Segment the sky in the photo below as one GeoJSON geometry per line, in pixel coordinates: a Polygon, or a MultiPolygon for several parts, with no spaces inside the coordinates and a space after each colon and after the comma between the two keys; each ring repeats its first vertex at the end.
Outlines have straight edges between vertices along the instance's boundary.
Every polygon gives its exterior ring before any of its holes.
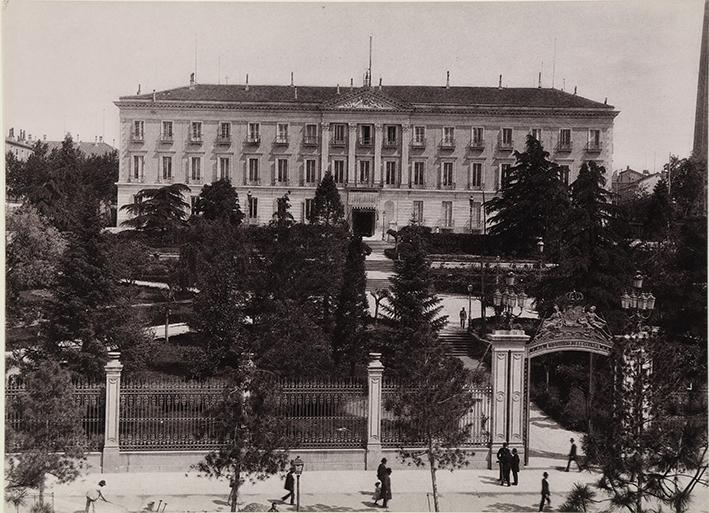
{"type": "Polygon", "coordinates": [[[444,85],[448,69],[452,85],[496,86],[501,73],[505,87],[536,87],[539,70],[543,72],[542,86],[572,91],[577,86],[579,95],[614,105],[621,114],[615,119],[613,169],[626,168],[660,170],[669,153],[688,156],[691,151],[704,0],[399,3],[83,2],[2,0],[3,120],[6,136],[9,127],[52,140],[60,140],[67,131],[91,142],[101,134],[109,144],[118,139],[118,110],[113,103],[121,95],[136,94],[139,84],[143,93],[187,85],[193,70],[198,83],[243,83],[248,72],[250,84],[288,84],[293,71],[296,85],[348,85],[352,76],[359,85],[367,67],[369,34],[373,36],[373,81],[391,85],[444,85]]]}

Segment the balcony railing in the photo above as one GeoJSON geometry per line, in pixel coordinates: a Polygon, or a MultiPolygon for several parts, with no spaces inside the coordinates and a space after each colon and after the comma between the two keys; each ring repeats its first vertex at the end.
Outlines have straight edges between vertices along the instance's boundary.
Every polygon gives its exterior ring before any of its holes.
{"type": "Polygon", "coordinates": [[[246,141],[247,143],[252,145],[256,145],[260,144],[260,136],[257,134],[248,134],[247,137],[246,141]]]}
{"type": "Polygon", "coordinates": [[[231,136],[229,135],[218,135],[216,139],[216,144],[221,145],[227,145],[231,144],[231,136]]]}
{"type": "Polygon", "coordinates": [[[250,178],[246,180],[246,185],[260,186],[261,184],[261,179],[259,178],[253,178],[255,179],[250,178]]]}
{"type": "Polygon", "coordinates": [[[128,178],[128,183],[144,183],[145,180],[143,175],[136,177],[132,175],[129,175],[128,178]]]}
{"type": "Polygon", "coordinates": [[[193,184],[202,184],[204,179],[200,176],[196,177],[189,176],[189,174],[186,178],[186,183],[188,184],[192,183],[193,184]]]}
{"type": "Polygon", "coordinates": [[[174,139],[172,134],[161,134],[160,138],[160,142],[164,144],[172,144],[174,139]]]}
{"type": "Polygon", "coordinates": [[[420,140],[418,141],[414,140],[411,144],[412,148],[418,149],[422,149],[426,147],[425,138],[424,140],[420,140]]]}
{"type": "Polygon", "coordinates": [[[192,144],[202,144],[202,139],[201,135],[199,136],[192,136],[189,138],[189,142],[192,144]]]}
{"type": "Polygon", "coordinates": [[[333,139],[330,141],[330,145],[332,146],[336,146],[340,147],[341,146],[345,146],[345,139],[333,139]]]}
{"type": "Polygon", "coordinates": [[[511,151],[513,148],[513,142],[510,140],[507,141],[502,139],[498,139],[498,149],[502,151],[511,151]]]}
{"type": "Polygon", "coordinates": [[[570,152],[572,149],[572,142],[570,141],[559,141],[557,145],[556,150],[558,152],[570,152]]]}
{"type": "Polygon", "coordinates": [[[303,146],[317,146],[318,144],[318,140],[317,136],[309,136],[307,135],[303,137],[303,146]]]}
{"type": "Polygon", "coordinates": [[[274,144],[284,146],[289,144],[289,140],[288,136],[281,135],[276,137],[274,141],[274,144]]]}
{"type": "Polygon", "coordinates": [[[445,139],[441,141],[439,146],[441,150],[453,150],[455,147],[455,141],[453,140],[445,140],[445,139]]]}
{"type": "Polygon", "coordinates": [[[455,183],[451,183],[447,184],[441,183],[439,186],[440,189],[445,190],[452,190],[456,189],[456,185],[455,183]]]}
{"type": "Polygon", "coordinates": [[[140,143],[144,142],[144,136],[141,132],[141,134],[131,133],[131,141],[140,143]]]}
{"type": "Polygon", "coordinates": [[[386,148],[396,148],[398,145],[398,141],[396,140],[386,140],[386,138],[383,142],[383,147],[386,148]]]}
{"type": "Polygon", "coordinates": [[[474,139],[470,141],[469,147],[474,150],[481,150],[485,148],[485,144],[484,140],[476,140],[474,139]]]}
{"type": "Polygon", "coordinates": [[[159,175],[158,175],[157,179],[157,183],[172,183],[173,181],[173,177],[171,176],[167,177],[163,177],[159,175]]]}
{"type": "Polygon", "coordinates": [[[359,138],[358,141],[358,145],[361,147],[371,147],[373,144],[373,140],[370,138],[359,138]]]}
{"type": "Polygon", "coordinates": [[[586,151],[590,153],[598,153],[602,151],[602,143],[600,142],[588,142],[587,144],[586,151]]]}
{"type": "Polygon", "coordinates": [[[412,189],[425,189],[426,187],[427,186],[423,183],[418,184],[413,182],[408,186],[412,189]]]}

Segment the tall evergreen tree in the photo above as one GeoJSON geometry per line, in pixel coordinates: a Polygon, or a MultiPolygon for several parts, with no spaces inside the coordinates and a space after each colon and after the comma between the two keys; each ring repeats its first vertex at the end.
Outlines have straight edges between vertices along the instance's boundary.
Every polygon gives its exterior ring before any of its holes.
{"type": "Polygon", "coordinates": [[[287,193],[277,199],[276,210],[273,215],[270,226],[277,228],[280,230],[289,228],[295,224],[295,220],[290,211],[290,203],[289,194],[287,193]]]}
{"type": "Polygon", "coordinates": [[[187,210],[190,206],[183,197],[191,191],[185,184],[175,183],[156,189],[143,189],[136,194],[135,202],[124,205],[120,208],[133,217],[123,222],[122,225],[163,235],[168,234],[184,224],[187,217],[187,210]]]}
{"type": "Polygon", "coordinates": [[[236,225],[242,222],[244,215],[240,208],[238,193],[227,179],[222,179],[210,184],[205,185],[197,198],[195,206],[195,215],[200,216],[209,221],[221,220],[236,225]]]}
{"type": "Polygon", "coordinates": [[[645,218],[643,229],[643,239],[656,241],[666,239],[669,235],[670,224],[673,210],[667,181],[662,178],[655,186],[646,207],[645,218]]]}
{"type": "Polygon", "coordinates": [[[485,206],[487,213],[492,215],[488,220],[492,225],[488,230],[489,234],[497,237],[503,247],[523,255],[534,254],[536,242],[540,236],[544,239],[547,253],[553,258],[558,254],[560,237],[559,228],[568,208],[568,198],[567,187],[560,180],[560,167],[548,159],[549,154],[536,139],[529,135],[526,142],[526,150],[521,153],[515,150],[514,155],[516,162],[507,175],[502,177],[501,186],[501,195],[487,202],[485,206]]]}
{"type": "Polygon", "coordinates": [[[336,225],[343,223],[345,218],[344,213],[344,208],[338,190],[331,172],[327,171],[316,190],[310,217],[310,222],[315,224],[336,225]]]}
{"type": "Polygon", "coordinates": [[[335,327],[333,335],[333,358],[336,366],[343,365],[349,367],[350,376],[354,377],[356,365],[366,361],[368,349],[368,338],[366,329],[369,321],[368,301],[366,295],[366,283],[365,258],[372,250],[362,242],[361,237],[353,235],[348,246],[341,290],[335,317],[335,327]]]}

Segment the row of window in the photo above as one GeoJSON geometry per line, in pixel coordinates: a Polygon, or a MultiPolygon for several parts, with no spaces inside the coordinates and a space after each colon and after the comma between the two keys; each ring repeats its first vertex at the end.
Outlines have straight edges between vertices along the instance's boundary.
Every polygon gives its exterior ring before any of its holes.
{"type": "MultiPolygon", "coordinates": [[[[360,146],[372,146],[374,139],[374,124],[358,124],[357,129],[357,141],[360,146]]],[[[384,125],[383,146],[397,146],[400,141],[400,125],[384,125]]],[[[348,125],[340,123],[332,125],[331,145],[345,145],[348,125]]],[[[557,150],[572,150],[572,136],[571,129],[559,129],[557,150]]],[[[470,145],[474,148],[484,148],[485,143],[484,127],[471,127],[470,145]]],[[[601,150],[601,130],[589,128],[587,138],[587,150],[601,150]]],[[[501,128],[498,135],[498,144],[500,148],[513,148],[513,128],[501,128]]],[[[455,144],[455,126],[444,126],[442,130],[441,147],[453,148],[455,144]]],[[[275,144],[289,144],[289,123],[277,123],[275,144]]],[[[426,138],[426,126],[413,126],[413,139],[411,143],[413,147],[424,147],[426,138]]],[[[303,143],[316,145],[318,141],[317,124],[306,124],[304,130],[303,143]]],[[[231,138],[231,122],[219,122],[216,142],[229,142],[231,138]]],[[[261,142],[259,123],[252,122],[247,124],[247,142],[256,144],[261,142]]],[[[202,142],[202,122],[193,120],[190,124],[190,142],[202,142]]],[[[161,140],[165,142],[173,141],[173,121],[161,121],[161,140]]],[[[144,141],[144,120],[133,120],[132,141],[144,141]]],[[[542,129],[532,128],[528,133],[541,141],[542,129]]]]}
{"type": "MultiPolygon", "coordinates": [[[[384,161],[383,181],[387,185],[396,185],[401,182],[396,161],[384,161]]],[[[196,182],[202,181],[202,156],[191,156],[188,162],[188,180],[196,182]]],[[[355,178],[361,184],[372,184],[371,160],[359,160],[355,178]]],[[[440,169],[440,184],[444,187],[454,188],[454,162],[443,162],[440,169]]],[[[278,183],[289,183],[289,159],[276,159],[275,178],[278,183]]],[[[132,181],[143,181],[145,161],[143,155],[134,155],[130,175],[132,181]]],[[[170,181],[173,177],[173,156],[161,156],[159,176],[163,181],[170,181]]],[[[483,164],[479,162],[470,164],[470,187],[483,187],[483,164]]],[[[258,183],[261,177],[260,170],[260,158],[247,158],[248,179],[250,183],[258,183]]],[[[414,161],[412,171],[412,185],[423,186],[425,182],[425,161],[414,161]]],[[[318,181],[316,159],[305,159],[304,164],[304,179],[308,184],[318,181]]],[[[337,159],[333,161],[333,176],[335,183],[346,184],[346,176],[345,160],[337,159]]],[[[231,157],[219,157],[217,161],[217,179],[230,179],[231,157]]],[[[499,164],[501,183],[506,180],[511,167],[509,163],[499,164]]],[[[569,176],[569,166],[561,166],[561,180],[568,184],[569,176]]]]}

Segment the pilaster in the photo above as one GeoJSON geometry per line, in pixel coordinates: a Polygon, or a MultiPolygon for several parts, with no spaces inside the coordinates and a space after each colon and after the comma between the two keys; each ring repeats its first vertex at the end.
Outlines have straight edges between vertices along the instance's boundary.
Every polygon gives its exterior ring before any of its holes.
{"type": "Polygon", "coordinates": [[[355,159],[356,142],[357,130],[357,126],[350,124],[348,127],[348,150],[347,173],[346,182],[349,184],[354,184],[356,180],[355,181],[356,173],[355,168],[356,164],[355,159]]]}
{"type": "Polygon", "coordinates": [[[383,140],[382,124],[375,124],[374,127],[375,136],[374,145],[374,161],[373,165],[374,179],[374,185],[381,187],[383,183],[381,167],[381,156],[383,140]]]}
{"type": "Polygon", "coordinates": [[[329,164],[329,155],[330,133],[330,127],[329,123],[321,123],[321,165],[320,167],[318,183],[320,182],[328,170],[329,164]]]}
{"type": "Polygon", "coordinates": [[[366,469],[372,469],[376,467],[381,458],[382,453],[381,436],[382,391],[384,366],[381,361],[381,353],[369,353],[370,361],[368,365],[368,433],[366,455],[366,469]]]}
{"type": "Polygon", "coordinates": [[[106,386],[105,428],[102,467],[103,472],[116,472],[120,470],[119,449],[119,418],[120,396],[120,379],[123,366],[120,362],[120,352],[108,352],[109,361],[105,366],[106,386]]]}
{"type": "Polygon", "coordinates": [[[409,161],[410,137],[410,125],[402,125],[402,131],[401,164],[400,164],[398,185],[400,186],[404,180],[408,180],[409,188],[411,184],[411,175],[409,161]]]}

